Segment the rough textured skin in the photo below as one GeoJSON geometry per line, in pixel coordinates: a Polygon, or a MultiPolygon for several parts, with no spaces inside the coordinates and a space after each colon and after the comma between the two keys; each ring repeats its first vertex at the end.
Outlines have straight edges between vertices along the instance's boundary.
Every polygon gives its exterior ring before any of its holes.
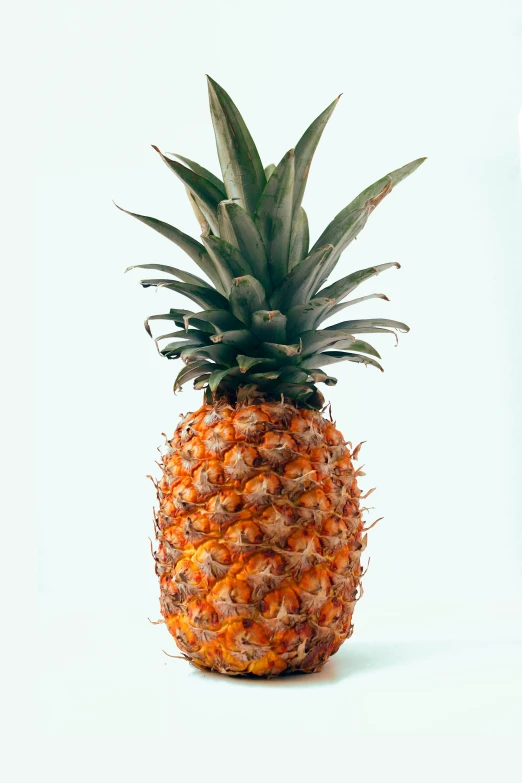
{"type": "Polygon", "coordinates": [[[163,477],[157,487],[160,507],[155,519],[158,547],[155,556],[161,591],[160,606],[166,624],[183,654],[196,666],[224,673],[273,676],[288,672],[317,672],[352,632],[352,617],[361,577],[360,556],[366,544],[360,506],[360,492],[352,462],[358,448],[351,455],[340,432],[317,411],[305,410],[283,402],[251,405],[205,405],[182,419],[162,459],[163,477]]]}

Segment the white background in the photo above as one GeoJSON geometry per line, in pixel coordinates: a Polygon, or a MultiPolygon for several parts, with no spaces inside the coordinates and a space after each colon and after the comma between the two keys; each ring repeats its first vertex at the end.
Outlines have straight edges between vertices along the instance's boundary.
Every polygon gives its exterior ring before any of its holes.
{"type": "Polygon", "coordinates": [[[522,16],[515,0],[414,2],[209,2],[48,2],[31,11],[33,113],[29,130],[34,184],[39,361],[34,367],[39,415],[37,489],[41,551],[39,660],[42,668],[39,778],[47,781],[242,780],[400,780],[519,780],[515,740],[521,729],[521,400],[520,303],[522,294],[518,117],[521,102],[522,16]],[[171,390],[176,364],[159,359],[141,324],[146,316],[182,302],[174,293],[143,291],[126,266],[148,262],[191,264],[172,244],[114,208],[112,198],[127,209],[161,218],[198,237],[198,230],[182,186],[150,149],[151,142],[218,170],[203,74],[210,73],[235,98],[266,164],[278,161],[337,94],[343,93],[314,159],[305,199],[313,241],[336,213],[370,182],[424,154],[429,160],[381,204],[337,268],[338,276],[370,264],[399,261],[403,269],[386,273],[360,292],[385,291],[392,300],[359,307],[359,316],[380,315],[406,321],[412,329],[395,350],[391,340],[380,341],[386,373],[349,365],[336,366],[339,385],[327,391],[338,426],[353,443],[364,439],[365,487],[377,486],[370,518],[385,516],[369,537],[371,564],[355,619],[355,634],[320,675],[260,684],[201,674],[161,651],[178,652],[164,627],[147,623],[158,616],[157,587],[149,551],[153,490],[145,475],[154,471],[155,450],[183,412],[199,407],[201,395],[188,389],[175,398],[171,390]]]}

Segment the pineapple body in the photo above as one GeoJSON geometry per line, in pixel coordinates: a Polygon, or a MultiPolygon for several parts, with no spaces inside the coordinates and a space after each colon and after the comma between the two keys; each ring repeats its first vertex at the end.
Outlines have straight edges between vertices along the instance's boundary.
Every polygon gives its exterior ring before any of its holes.
{"type": "Polygon", "coordinates": [[[251,405],[208,404],[181,420],[163,458],[163,478],[158,486],[159,508],[156,518],[158,548],[155,556],[161,591],[160,606],[166,624],[182,653],[196,666],[234,675],[273,676],[288,672],[317,672],[351,633],[353,612],[361,576],[360,557],[365,545],[357,479],[350,453],[340,432],[317,411],[301,409],[292,404],[271,402],[251,405]]]}

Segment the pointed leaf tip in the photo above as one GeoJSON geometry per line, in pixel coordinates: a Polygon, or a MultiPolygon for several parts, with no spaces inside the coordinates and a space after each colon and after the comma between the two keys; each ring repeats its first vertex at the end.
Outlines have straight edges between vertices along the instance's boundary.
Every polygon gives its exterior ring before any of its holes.
{"type": "Polygon", "coordinates": [[[252,216],[266,183],[266,178],[256,145],[237,107],[227,92],[211,78],[207,76],[211,116],[214,127],[218,154],[226,192],[229,199],[238,198],[242,207],[252,216]]]}

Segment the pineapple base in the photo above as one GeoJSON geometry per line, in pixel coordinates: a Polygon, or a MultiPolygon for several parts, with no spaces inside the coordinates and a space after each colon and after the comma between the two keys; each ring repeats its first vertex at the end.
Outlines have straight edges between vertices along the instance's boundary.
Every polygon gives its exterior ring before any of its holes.
{"type": "Polygon", "coordinates": [[[360,447],[351,452],[334,423],[315,410],[306,410],[284,401],[255,404],[208,404],[182,418],[162,458],[163,477],[157,485],[159,509],[154,518],[158,548],[154,555],[160,583],[160,608],[166,625],[184,656],[197,667],[231,675],[252,675],[268,677],[295,672],[317,672],[353,632],[352,615],[361,590],[361,556],[366,544],[356,469],[352,466],[360,447]]]}

